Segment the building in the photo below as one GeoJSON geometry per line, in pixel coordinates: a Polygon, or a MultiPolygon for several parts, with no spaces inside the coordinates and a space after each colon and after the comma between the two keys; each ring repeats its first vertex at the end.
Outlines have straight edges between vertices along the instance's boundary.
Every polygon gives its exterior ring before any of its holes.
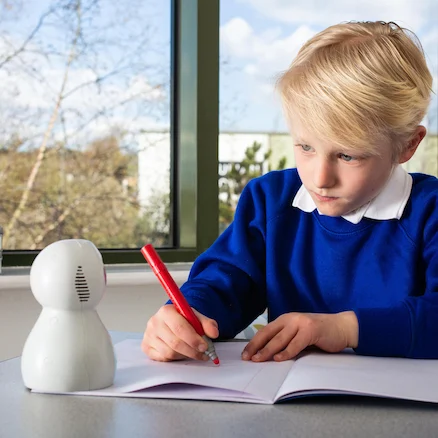
{"type": "MultiPolygon", "coordinates": [[[[138,194],[140,205],[146,208],[148,204],[148,199],[153,195],[170,193],[170,131],[152,131],[141,134],[138,138],[139,151],[138,156],[138,194]]],[[[260,143],[261,147],[257,154],[257,160],[261,163],[266,152],[272,151],[268,161],[263,164],[263,174],[269,167],[276,169],[279,161],[283,157],[287,158],[286,167],[295,167],[292,139],[288,133],[234,132],[220,132],[219,137],[219,163],[218,176],[225,173],[229,164],[243,161],[246,149],[256,142],[260,143]]],[[[438,135],[429,135],[421,144],[418,151],[410,161],[404,165],[407,171],[414,172],[423,172],[438,176],[438,135]]]]}

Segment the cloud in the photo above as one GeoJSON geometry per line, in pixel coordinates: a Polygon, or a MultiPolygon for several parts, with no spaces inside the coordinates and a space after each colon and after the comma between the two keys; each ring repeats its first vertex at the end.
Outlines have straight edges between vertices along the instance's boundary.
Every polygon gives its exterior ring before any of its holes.
{"type": "Polygon", "coordinates": [[[139,102],[150,103],[162,101],[166,96],[164,90],[158,86],[152,85],[145,77],[138,75],[132,75],[126,82],[123,77],[119,80],[113,80],[101,85],[96,84],[96,75],[92,70],[84,69],[75,69],[69,73],[70,80],[67,91],[72,90],[74,91],[65,98],[65,105],[87,113],[113,107],[119,102],[139,102]]]}
{"type": "MultiPolygon", "coordinates": [[[[166,90],[150,81],[146,76],[129,72],[119,76],[110,76],[104,83],[96,82],[97,72],[78,64],[72,66],[69,71],[62,104],[65,126],[61,128],[59,115],[53,134],[53,139],[61,139],[65,132],[70,135],[85,123],[91,120],[86,130],[80,131],[86,135],[99,136],[111,131],[114,127],[140,130],[153,127],[161,127],[164,116],[168,111],[166,90]],[[97,113],[101,116],[93,119],[97,113]]],[[[36,143],[47,126],[59,96],[65,75],[65,67],[56,59],[47,59],[36,54],[37,50],[30,44],[27,51],[12,59],[0,69],[0,106],[2,127],[0,129],[3,138],[18,132],[22,135],[35,138],[36,143]]],[[[11,38],[8,43],[0,39],[0,54],[4,60],[17,44],[11,38]]]]}
{"type": "Polygon", "coordinates": [[[222,26],[220,31],[221,45],[221,50],[228,56],[252,61],[245,67],[245,71],[250,75],[263,74],[268,76],[275,72],[286,68],[290,63],[304,42],[314,35],[316,32],[306,25],[302,25],[289,35],[282,38],[278,29],[270,29],[258,35],[245,19],[237,17],[232,19],[222,26]]]}
{"type": "Polygon", "coordinates": [[[301,2],[286,0],[240,0],[241,3],[248,4],[263,15],[284,23],[311,23],[322,26],[326,26],[344,21],[359,20],[376,20],[395,21],[408,27],[412,27],[414,31],[432,18],[437,16],[432,12],[437,9],[435,0],[424,0],[417,2],[410,0],[385,1],[379,0],[337,0],[329,3],[325,0],[310,0],[301,2]]]}
{"type": "MultiPolygon", "coordinates": [[[[245,107],[254,105],[263,107],[268,113],[273,111],[268,107],[275,108],[275,113],[281,110],[275,90],[275,80],[278,74],[289,66],[303,44],[317,32],[306,25],[301,25],[289,34],[282,35],[279,28],[269,28],[258,34],[247,21],[237,16],[224,24],[220,30],[221,50],[222,54],[228,57],[233,66],[240,65],[241,68],[237,69],[237,76],[231,76],[223,75],[222,93],[231,93],[233,89],[235,94],[244,95],[245,107]]],[[[235,99],[232,95],[229,99],[235,99]]],[[[255,125],[252,129],[256,129],[255,125]]]]}
{"type": "MultiPolygon", "coordinates": [[[[127,83],[113,81],[97,87],[96,80],[96,75],[92,70],[79,68],[68,71],[68,82],[64,92],[66,104],[81,112],[88,112],[92,109],[98,109],[104,106],[112,106],[118,101],[142,99],[149,102],[154,101],[159,101],[165,98],[165,93],[159,86],[155,87],[143,76],[132,76],[127,83]]],[[[60,93],[65,71],[58,69],[39,67],[39,77],[30,76],[27,71],[16,70],[11,74],[0,69],[0,82],[2,86],[0,90],[0,98],[8,101],[8,104],[14,107],[42,109],[52,108],[60,93]],[[44,82],[40,81],[40,77],[44,77],[44,82]]]]}
{"type": "MultiPolygon", "coordinates": [[[[79,144],[86,145],[92,139],[101,138],[112,134],[116,136],[123,133],[123,137],[121,140],[121,146],[132,151],[139,150],[138,137],[140,132],[145,131],[164,131],[168,128],[168,124],[162,123],[158,123],[155,118],[146,116],[141,116],[134,119],[129,119],[121,115],[113,115],[109,120],[105,118],[100,118],[92,121],[85,131],[75,132],[74,129],[68,132],[70,144],[79,144]]],[[[64,137],[59,133],[57,133],[57,139],[62,141],[64,137]]]]}
{"type": "MultiPolygon", "coordinates": [[[[221,26],[220,31],[221,53],[234,68],[234,75],[222,73],[221,93],[224,99],[234,99],[234,93],[243,96],[246,112],[254,119],[254,113],[263,113],[266,122],[281,110],[274,88],[275,78],[282,71],[287,68],[304,42],[313,36],[327,25],[353,18],[362,19],[367,17],[360,16],[365,7],[364,4],[350,3],[343,0],[336,2],[336,8],[332,8],[326,13],[321,2],[315,1],[297,6],[297,2],[274,0],[270,2],[254,0],[240,0],[264,11],[265,15],[278,18],[277,23],[266,21],[268,27],[260,30],[260,26],[254,27],[249,20],[249,14],[232,18],[221,26]],[[358,15],[347,17],[351,11],[356,11],[358,15]],[[324,10],[324,13],[314,13],[319,10],[324,10]]],[[[419,36],[434,76],[434,90],[437,91],[436,75],[438,67],[437,52],[438,28],[433,21],[425,25],[427,15],[421,7],[414,10],[411,2],[400,0],[395,9],[398,17],[406,19],[411,15],[415,18],[416,22],[424,25],[419,32],[407,23],[398,22],[413,30],[419,36]]],[[[372,0],[367,7],[369,19],[377,19],[377,16],[371,17],[369,11],[378,11],[381,1],[372,0]]],[[[383,2],[380,18],[390,20],[388,2],[383,2]]],[[[238,124],[245,124],[242,116],[238,124]]]]}
{"type": "MultiPolygon", "coordinates": [[[[318,30],[305,24],[300,25],[294,31],[287,35],[282,36],[279,27],[269,28],[259,33],[244,19],[236,16],[223,25],[220,30],[221,46],[223,53],[235,62],[243,62],[242,70],[250,80],[270,81],[279,72],[285,69],[296,55],[303,43],[316,34],[318,30]]],[[[438,67],[438,54],[437,50],[438,34],[438,27],[433,27],[420,38],[424,49],[429,66],[435,71],[438,67]]]]}

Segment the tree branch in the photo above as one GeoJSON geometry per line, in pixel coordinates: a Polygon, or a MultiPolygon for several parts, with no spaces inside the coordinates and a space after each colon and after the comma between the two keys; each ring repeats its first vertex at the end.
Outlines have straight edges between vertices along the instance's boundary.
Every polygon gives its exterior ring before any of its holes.
{"type": "Polygon", "coordinates": [[[17,49],[17,50],[0,62],[0,69],[6,64],[21,53],[26,49],[26,47],[41,27],[46,17],[50,15],[53,11],[54,10],[50,9],[48,11],[41,16],[36,26],[21,46],[21,47],[17,49]]]}
{"type": "MultiPolygon", "coordinates": [[[[44,158],[47,147],[47,143],[56,122],[64,91],[68,78],[69,69],[75,57],[76,46],[81,30],[81,0],[76,3],[77,26],[67,62],[62,84],[59,92],[58,97],[38,152],[38,155],[30,174],[18,206],[14,212],[9,222],[5,228],[4,235],[4,245],[6,246],[9,236],[15,225],[25,208],[30,194],[34,186],[35,180],[44,158]]],[[[24,47],[26,43],[21,46],[24,47]]]]}
{"type": "Polygon", "coordinates": [[[35,238],[30,248],[31,250],[35,250],[38,246],[44,239],[49,232],[54,230],[58,226],[65,221],[65,220],[70,214],[73,210],[79,204],[82,199],[83,198],[79,197],[73,203],[69,205],[57,219],[48,226],[35,238]]]}

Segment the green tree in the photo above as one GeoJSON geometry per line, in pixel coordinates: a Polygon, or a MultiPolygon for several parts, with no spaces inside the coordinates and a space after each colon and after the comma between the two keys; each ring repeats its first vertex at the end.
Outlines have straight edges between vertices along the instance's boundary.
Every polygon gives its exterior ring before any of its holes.
{"type": "Polygon", "coordinates": [[[169,246],[170,242],[170,201],[168,193],[155,192],[149,197],[147,208],[142,208],[140,217],[138,219],[134,229],[134,233],[135,243],[137,247],[141,247],[147,243],[151,243],[155,246],[169,246]]]}
{"type": "Polygon", "coordinates": [[[272,150],[267,151],[263,156],[262,161],[257,161],[257,154],[262,146],[260,142],[255,142],[245,150],[244,158],[241,162],[231,163],[227,163],[230,167],[225,174],[220,178],[219,199],[219,231],[222,232],[233,220],[235,210],[239,197],[247,183],[252,179],[262,175],[265,170],[277,170],[284,169],[287,161],[286,157],[282,157],[274,168],[271,165],[268,161],[272,153],[272,150]]]}

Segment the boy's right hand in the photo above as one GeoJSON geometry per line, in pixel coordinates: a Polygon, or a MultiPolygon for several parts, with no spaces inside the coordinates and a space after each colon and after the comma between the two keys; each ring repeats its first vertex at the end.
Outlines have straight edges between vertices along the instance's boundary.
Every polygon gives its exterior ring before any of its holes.
{"type": "MultiPolygon", "coordinates": [[[[181,315],[178,312],[172,304],[167,304],[160,308],[158,312],[150,318],[147,324],[142,343],[142,351],[153,360],[162,361],[170,361],[183,359],[187,357],[200,360],[209,360],[208,356],[202,353],[207,349],[207,343],[194,329],[188,321],[181,315]]],[[[201,314],[193,309],[196,315],[200,321],[207,336],[212,339],[217,338],[219,334],[217,322],[201,314]]]]}

